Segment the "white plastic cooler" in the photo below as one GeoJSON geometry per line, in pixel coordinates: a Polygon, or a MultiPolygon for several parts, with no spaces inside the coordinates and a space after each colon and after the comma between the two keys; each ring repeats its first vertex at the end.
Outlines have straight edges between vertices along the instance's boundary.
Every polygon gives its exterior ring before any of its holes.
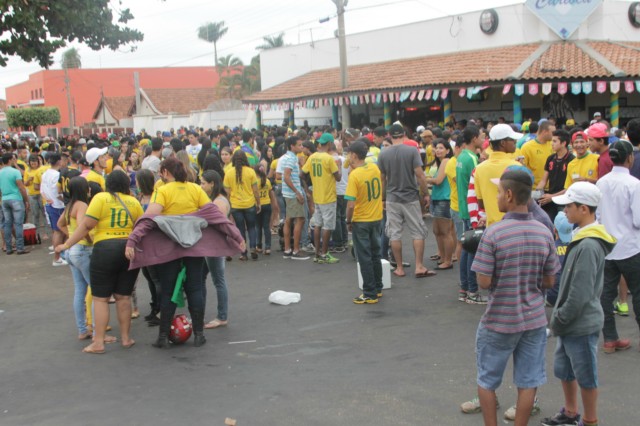
{"type": "MultiPolygon", "coordinates": [[[[383,259],[381,260],[382,266],[382,275],[383,289],[391,289],[391,271],[390,264],[387,260],[383,259]]],[[[363,281],[362,276],[360,270],[360,265],[358,261],[357,265],[359,289],[363,289],[363,281]]]]}

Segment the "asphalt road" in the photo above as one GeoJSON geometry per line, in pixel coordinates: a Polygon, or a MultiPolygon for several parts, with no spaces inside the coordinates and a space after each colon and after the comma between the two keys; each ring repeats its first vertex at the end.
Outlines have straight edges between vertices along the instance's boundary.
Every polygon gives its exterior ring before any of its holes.
{"type": "MultiPolygon", "coordinates": [[[[131,350],[109,344],[105,355],[86,355],[80,351],[86,343],[77,341],[72,306],[73,285],[68,267],[53,268],[45,246],[38,246],[30,256],[0,256],[0,425],[224,425],[226,417],[237,420],[237,425],[400,425],[457,426],[482,424],[481,415],[462,415],[459,404],[475,395],[474,335],[483,308],[456,301],[458,270],[440,272],[435,279],[392,278],[393,286],[377,305],[354,305],[351,300],[359,294],[355,263],[346,252],[338,265],[318,265],[310,261],[284,260],[276,250],[270,257],[242,263],[237,260],[227,264],[229,295],[229,327],[206,331],[208,342],[203,348],[193,348],[192,342],[163,351],[152,347],[158,328],[148,328],[142,318],[133,321],[132,337],[138,342],[131,350]],[[266,298],[275,289],[302,293],[301,303],[284,307],[270,304],[266,298]]],[[[632,317],[617,319],[621,335],[633,338],[634,349],[612,355],[599,354],[600,382],[600,417],[602,425],[636,425],[640,417],[636,414],[639,377],[638,329],[632,317]]],[[[551,338],[547,352],[548,383],[538,391],[543,412],[529,423],[537,425],[542,417],[554,414],[563,403],[560,382],[553,377],[552,358],[555,341],[551,338]]],[[[498,393],[503,410],[516,401],[510,368],[498,393]]],[[[141,274],[138,283],[138,297],[143,316],[148,312],[149,291],[141,274]]],[[[215,292],[209,277],[207,320],[215,317],[215,292]]],[[[425,258],[435,250],[431,234],[425,258]]],[[[119,335],[112,308],[113,334],[119,335]]],[[[409,244],[405,244],[409,260],[414,261],[409,244]]]]}

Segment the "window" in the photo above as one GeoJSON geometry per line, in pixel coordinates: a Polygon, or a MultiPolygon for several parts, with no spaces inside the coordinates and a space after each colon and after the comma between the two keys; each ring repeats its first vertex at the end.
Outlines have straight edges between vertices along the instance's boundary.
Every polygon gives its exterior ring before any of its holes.
{"type": "Polygon", "coordinates": [[[43,97],[43,92],[41,87],[39,90],[39,98],[42,99],[43,97]]]}

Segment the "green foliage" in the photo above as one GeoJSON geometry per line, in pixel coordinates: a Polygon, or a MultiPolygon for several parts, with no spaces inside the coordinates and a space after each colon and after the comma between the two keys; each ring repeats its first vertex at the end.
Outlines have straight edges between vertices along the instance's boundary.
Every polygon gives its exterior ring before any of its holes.
{"type": "Polygon", "coordinates": [[[282,32],[275,36],[267,36],[263,37],[263,44],[256,47],[257,50],[267,50],[271,49],[285,46],[284,39],[284,32],[282,32]]]}
{"type": "Polygon", "coordinates": [[[57,107],[30,107],[28,108],[18,108],[8,109],[6,113],[8,125],[13,128],[32,129],[38,126],[45,125],[52,125],[60,123],[60,113],[57,107]]]}
{"type": "Polygon", "coordinates": [[[99,50],[105,47],[115,50],[122,45],[143,40],[143,33],[129,27],[125,24],[134,17],[128,9],[116,11],[118,16],[114,23],[114,14],[107,0],[0,0],[0,66],[6,66],[9,56],[17,56],[28,62],[37,61],[41,67],[48,68],[53,64],[52,54],[68,42],[77,41],[85,44],[93,50],[99,50]]]}
{"type": "MultiPolygon", "coordinates": [[[[220,58],[219,65],[223,70],[223,76],[218,87],[219,90],[225,97],[239,99],[260,90],[261,85],[260,78],[260,63],[259,56],[253,57],[250,64],[243,67],[241,72],[239,72],[239,67],[230,64],[237,64],[234,60],[235,58],[231,55],[220,58]],[[223,65],[229,65],[224,68],[223,65]]],[[[240,66],[242,62],[238,60],[240,66]]]]}
{"type": "Polygon", "coordinates": [[[64,69],[76,69],[81,68],[81,58],[76,48],[70,48],[63,53],[61,61],[61,67],[64,69]]]}
{"type": "Polygon", "coordinates": [[[225,25],[225,21],[221,21],[217,22],[208,22],[199,27],[197,31],[198,37],[203,40],[210,43],[214,43],[214,57],[215,62],[216,66],[218,63],[217,46],[217,42],[227,33],[228,29],[225,25]]]}

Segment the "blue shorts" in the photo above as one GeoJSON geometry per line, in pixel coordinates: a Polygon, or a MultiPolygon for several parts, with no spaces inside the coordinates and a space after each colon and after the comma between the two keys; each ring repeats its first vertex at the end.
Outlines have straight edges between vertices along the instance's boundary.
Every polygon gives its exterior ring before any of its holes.
{"type": "Polygon", "coordinates": [[[435,218],[447,219],[451,219],[450,208],[450,200],[431,200],[430,207],[429,207],[431,215],[435,218]]]}
{"type": "Polygon", "coordinates": [[[45,207],[45,210],[47,214],[50,224],[51,227],[53,231],[60,231],[57,225],[58,221],[60,217],[64,211],[64,208],[55,208],[52,206],[47,204],[45,207]]]}
{"type": "Polygon", "coordinates": [[[459,212],[452,209],[450,209],[450,215],[452,220],[453,220],[456,233],[457,241],[460,241],[464,232],[464,225],[463,221],[460,217],[459,212]]]}
{"type": "Polygon", "coordinates": [[[513,375],[513,382],[519,389],[530,389],[539,387],[546,382],[545,356],[547,336],[545,327],[512,334],[499,333],[487,329],[481,322],[478,327],[476,338],[477,384],[484,389],[495,390],[501,385],[503,377],[509,358],[513,355],[514,370],[513,375]]]}
{"type": "Polygon", "coordinates": [[[566,382],[577,380],[580,388],[589,389],[594,389],[598,387],[597,352],[597,347],[599,332],[583,336],[561,336],[557,338],[557,345],[555,353],[554,366],[554,375],[559,379],[566,382]]]}

